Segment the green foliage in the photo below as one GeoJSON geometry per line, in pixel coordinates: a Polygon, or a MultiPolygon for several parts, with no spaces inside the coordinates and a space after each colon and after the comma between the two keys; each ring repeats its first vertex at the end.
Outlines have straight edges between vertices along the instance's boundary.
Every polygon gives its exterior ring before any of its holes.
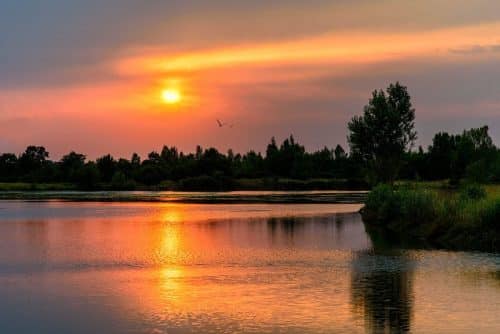
{"type": "Polygon", "coordinates": [[[494,251],[500,250],[500,197],[486,197],[485,189],[478,185],[467,185],[457,194],[445,194],[421,187],[396,188],[385,185],[376,186],[369,195],[362,213],[364,221],[369,225],[378,226],[399,233],[404,238],[422,239],[446,248],[475,249],[494,251]]]}
{"type": "Polygon", "coordinates": [[[486,198],[487,194],[485,188],[480,185],[475,183],[470,183],[472,184],[467,184],[461,188],[459,196],[463,200],[478,200],[486,198]]]}
{"type": "Polygon", "coordinates": [[[428,169],[425,176],[430,179],[443,179],[448,178],[453,183],[457,184],[459,180],[465,176],[475,182],[487,182],[490,178],[489,171],[493,162],[498,155],[497,151],[488,132],[489,128],[487,126],[465,130],[462,134],[456,135],[451,135],[447,133],[440,133],[436,134],[433,140],[433,144],[429,147],[429,154],[428,169]]]}
{"type": "Polygon", "coordinates": [[[406,87],[398,83],[389,85],[386,91],[374,91],[368,105],[365,106],[363,116],[355,116],[348,124],[349,134],[348,139],[352,154],[356,156],[367,165],[367,171],[373,172],[372,178],[374,182],[392,182],[397,178],[402,162],[403,155],[413,144],[416,139],[417,135],[414,129],[415,110],[412,108],[411,99],[406,87]]]}
{"type": "Polygon", "coordinates": [[[433,219],[438,211],[437,202],[435,193],[426,189],[414,188],[403,188],[397,189],[390,185],[382,184],[375,187],[370,193],[365,203],[364,214],[365,219],[380,225],[386,225],[395,221],[404,220],[408,225],[413,226],[423,224],[433,219]]]}
{"type": "Polygon", "coordinates": [[[358,187],[363,183],[359,181],[360,177],[359,170],[340,145],[334,150],[326,148],[309,154],[291,135],[278,146],[273,138],[268,147],[267,155],[252,151],[242,155],[229,150],[226,155],[213,148],[204,149],[199,145],[195,152],[187,154],[180,152],[174,147],[164,146],[160,153],[153,151],[143,161],[135,152],[130,159],[116,159],[109,154],[98,158],[95,162],[87,161],[85,155],[74,152],[64,155],[59,162],[48,161],[48,153],[43,147],[31,146],[19,157],[11,153],[0,154],[0,182],[66,182],[75,184],[81,189],[133,189],[137,187],[161,188],[166,184],[171,188],[208,190],[215,189],[230,189],[236,179],[292,179],[296,180],[329,179],[328,183],[322,182],[309,182],[264,183],[265,190],[286,187],[304,189],[334,187],[338,183],[344,186],[347,180],[358,187]]]}
{"type": "Polygon", "coordinates": [[[465,175],[467,180],[471,182],[481,183],[485,183],[489,181],[490,178],[488,165],[486,160],[482,159],[471,163],[466,167],[465,175]]]}

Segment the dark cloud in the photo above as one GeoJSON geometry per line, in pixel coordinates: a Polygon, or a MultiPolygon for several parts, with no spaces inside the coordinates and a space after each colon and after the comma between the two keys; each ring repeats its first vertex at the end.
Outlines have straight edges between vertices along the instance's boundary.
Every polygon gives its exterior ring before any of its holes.
{"type": "MultiPolygon", "coordinates": [[[[389,1],[385,0],[373,1],[366,0],[346,1],[313,0],[309,1],[289,0],[266,1],[196,0],[146,0],[142,1],[126,0],[58,0],[32,1],[5,0],[0,3],[0,87],[65,84],[75,81],[96,79],[96,70],[77,71],[73,68],[88,68],[101,65],[117,54],[135,46],[157,46],[178,50],[217,46],[256,41],[271,41],[297,38],[335,31],[352,30],[415,31],[462,25],[482,23],[498,20],[499,2],[480,0],[474,2],[462,0],[389,1]]],[[[112,74],[105,72],[97,72],[97,79],[104,78],[112,74]]]]}

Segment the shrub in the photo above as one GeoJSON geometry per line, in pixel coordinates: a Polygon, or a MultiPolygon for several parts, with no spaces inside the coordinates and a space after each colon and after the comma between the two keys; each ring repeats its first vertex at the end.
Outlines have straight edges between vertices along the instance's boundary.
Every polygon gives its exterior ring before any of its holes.
{"type": "Polygon", "coordinates": [[[459,195],[462,200],[478,200],[486,198],[487,193],[485,189],[481,185],[472,183],[474,184],[465,184],[460,191],[459,195]]]}
{"type": "Polygon", "coordinates": [[[500,250],[500,198],[493,196],[487,197],[484,188],[476,184],[468,184],[462,188],[457,196],[444,193],[439,194],[435,191],[417,187],[413,188],[406,187],[398,189],[385,185],[378,186],[369,194],[362,212],[364,221],[368,224],[375,224],[397,233],[404,239],[408,237],[425,240],[430,243],[448,248],[496,251],[500,250]]]}
{"type": "Polygon", "coordinates": [[[479,160],[474,162],[467,166],[466,171],[466,178],[470,181],[480,183],[484,183],[488,182],[490,178],[489,171],[491,169],[486,160],[482,159],[484,160],[479,160]]]}
{"type": "Polygon", "coordinates": [[[437,195],[433,192],[429,190],[418,188],[406,188],[396,189],[388,185],[379,185],[372,190],[368,196],[363,211],[363,217],[367,220],[383,225],[396,221],[404,221],[414,226],[436,218],[437,212],[437,195]]]}
{"type": "Polygon", "coordinates": [[[403,189],[398,192],[398,198],[402,219],[404,219],[414,227],[421,224],[430,222],[436,218],[438,210],[437,207],[438,202],[436,193],[432,191],[424,189],[417,188],[415,189],[403,189]]]}
{"type": "Polygon", "coordinates": [[[385,184],[380,184],[373,189],[369,194],[366,200],[362,213],[365,220],[375,223],[383,225],[395,219],[400,213],[400,205],[393,187],[385,184]]]}

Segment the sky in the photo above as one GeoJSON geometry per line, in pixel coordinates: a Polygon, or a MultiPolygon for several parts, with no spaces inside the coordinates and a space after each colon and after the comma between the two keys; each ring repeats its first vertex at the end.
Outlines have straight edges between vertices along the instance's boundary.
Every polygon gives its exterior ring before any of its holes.
{"type": "Polygon", "coordinates": [[[291,134],[309,150],[346,145],[347,123],[351,117],[361,113],[373,90],[387,87],[392,82],[399,81],[409,89],[415,109],[419,144],[427,146],[437,131],[460,132],[464,129],[487,124],[496,143],[500,145],[500,2],[488,0],[329,0],[255,0],[251,1],[207,0],[47,0],[43,1],[1,0],[0,10],[0,152],[21,152],[28,144],[44,145],[55,159],[72,150],[84,153],[93,158],[109,153],[119,157],[130,157],[134,151],[144,155],[167,144],[190,153],[198,144],[242,152],[251,149],[262,152],[273,135],[279,142],[291,134]],[[175,103],[168,103],[161,96],[174,91],[181,98],[175,103]],[[217,118],[227,125],[219,128],[217,118]]]}

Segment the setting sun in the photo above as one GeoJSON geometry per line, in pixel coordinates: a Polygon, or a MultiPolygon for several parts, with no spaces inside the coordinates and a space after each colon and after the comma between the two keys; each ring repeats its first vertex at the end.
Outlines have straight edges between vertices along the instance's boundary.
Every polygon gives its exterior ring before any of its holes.
{"type": "Polygon", "coordinates": [[[181,102],[180,101],[182,97],[179,91],[174,89],[167,89],[163,90],[161,95],[164,102],[168,104],[175,104],[179,102],[181,102]]]}

